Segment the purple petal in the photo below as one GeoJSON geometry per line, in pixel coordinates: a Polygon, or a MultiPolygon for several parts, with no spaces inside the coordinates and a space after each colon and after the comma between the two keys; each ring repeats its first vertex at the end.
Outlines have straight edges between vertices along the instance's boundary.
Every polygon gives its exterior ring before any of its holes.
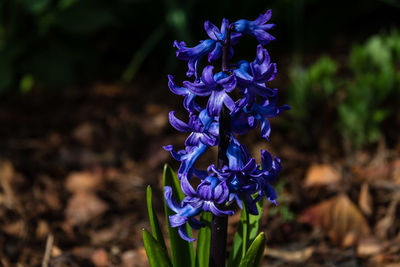
{"type": "Polygon", "coordinates": [[[271,129],[269,121],[266,119],[262,119],[261,126],[261,135],[262,137],[267,139],[268,141],[271,131],[271,129]]]}
{"type": "Polygon", "coordinates": [[[230,96],[225,93],[224,96],[223,101],[226,106],[231,112],[235,111],[236,107],[235,103],[230,96]]]}
{"type": "Polygon", "coordinates": [[[180,209],[179,205],[178,204],[173,197],[172,188],[168,186],[165,186],[164,189],[164,196],[167,206],[176,213],[179,213],[180,209]]]}
{"type": "Polygon", "coordinates": [[[261,158],[262,170],[265,171],[270,170],[272,167],[273,160],[271,155],[268,151],[264,150],[261,150],[261,158]]]}
{"type": "Polygon", "coordinates": [[[169,219],[171,226],[172,227],[177,227],[185,224],[188,219],[187,217],[182,216],[178,214],[174,214],[176,215],[171,215],[170,214],[169,219]]]}
{"type": "Polygon", "coordinates": [[[189,242],[192,242],[196,240],[196,239],[189,237],[189,236],[186,230],[186,225],[182,225],[178,228],[178,232],[181,238],[189,242]]]}
{"type": "Polygon", "coordinates": [[[196,95],[201,96],[207,96],[211,94],[211,90],[203,83],[199,82],[196,82],[192,83],[188,81],[184,81],[183,84],[189,91],[196,95]]]}
{"type": "Polygon", "coordinates": [[[221,79],[216,82],[221,85],[224,89],[225,91],[230,92],[235,89],[237,81],[236,82],[236,77],[235,75],[231,75],[229,76],[221,79]]]}
{"type": "Polygon", "coordinates": [[[169,120],[171,125],[176,129],[181,132],[191,132],[192,130],[188,125],[175,117],[175,111],[171,111],[170,113],[169,111],[169,120]]]}
{"type": "Polygon", "coordinates": [[[235,45],[239,42],[242,35],[241,33],[233,32],[231,34],[231,44],[232,46],[235,45]]]}
{"type": "Polygon", "coordinates": [[[214,215],[219,216],[224,216],[228,215],[230,216],[234,214],[234,211],[229,210],[225,211],[219,209],[213,204],[215,203],[210,203],[208,209],[209,207],[209,209],[214,215]]]}
{"type": "Polygon", "coordinates": [[[184,159],[188,156],[185,154],[183,154],[175,152],[172,145],[166,145],[168,146],[163,146],[163,148],[167,151],[169,151],[174,158],[175,159],[179,161],[185,160],[184,159]]]}
{"type": "Polygon", "coordinates": [[[261,29],[256,29],[252,32],[254,36],[261,44],[265,45],[272,41],[274,41],[276,38],[270,34],[261,29]]]}
{"type": "Polygon", "coordinates": [[[209,116],[217,116],[219,115],[222,108],[223,103],[226,93],[223,91],[212,91],[212,92],[209,98],[206,109],[209,116]]]}
{"type": "Polygon", "coordinates": [[[188,196],[194,196],[196,195],[196,191],[193,188],[188,180],[187,175],[185,174],[183,175],[182,175],[180,180],[181,188],[183,193],[188,196]]]}
{"type": "Polygon", "coordinates": [[[273,203],[277,206],[278,205],[276,201],[277,197],[277,194],[275,190],[272,186],[267,183],[266,182],[264,189],[264,193],[269,201],[273,203]]]}
{"type": "Polygon", "coordinates": [[[216,87],[217,85],[217,84],[214,79],[213,70],[214,67],[211,65],[209,65],[205,67],[202,73],[202,79],[204,83],[209,89],[209,90],[216,87]]]}
{"type": "Polygon", "coordinates": [[[168,85],[170,89],[174,94],[179,95],[187,95],[189,93],[187,89],[188,88],[180,87],[176,86],[174,82],[174,79],[172,75],[168,75],[168,79],[169,79],[168,85]]]}
{"type": "Polygon", "coordinates": [[[222,45],[219,43],[217,43],[215,47],[208,55],[208,62],[210,63],[217,60],[221,57],[222,53],[222,45]]]}
{"type": "Polygon", "coordinates": [[[255,21],[254,19],[254,24],[259,25],[265,24],[265,23],[269,21],[272,16],[272,10],[270,9],[268,10],[267,10],[265,14],[260,14],[258,18],[255,21]]]}
{"type": "Polygon", "coordinates": [[[208,36],[212,39],[216,41],[218,41],[218,36],[221,34],[219,29],[213,24],[209,21],[205,21],[204,26],[205,31],[206,31],[208,36]]]}

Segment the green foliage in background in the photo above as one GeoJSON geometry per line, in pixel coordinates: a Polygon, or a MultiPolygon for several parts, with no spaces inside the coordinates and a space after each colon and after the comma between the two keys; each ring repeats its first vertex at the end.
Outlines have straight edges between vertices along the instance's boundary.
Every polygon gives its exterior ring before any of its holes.
{"type": "Polygon", "coordinates": [[[297,65],[293,66],[290,71],[291,84],[289,94],[289,102],[295,112],[291,113],[294,118],[293,123],[304,135],[309,130],[316,117],[322,115],[311,110],[317,106],[320,110],[323,105],[331,105],[337,114],[338,120],[338,128],[344,140],[344,144],[348,149],[361,147],[374,142],[378,140],[382,133],[380,127],[382,122],[389,115],[392,110],[386,103],[393,103],[390,97],[399,97],[400,89],[400,35],[397,31],[393,31],[388,35],[383,34],[372,36],[362,45],[353,45],[346,64],[342,64],[340,73],[338,69],[339,63],[328,57],[324,56],[307,68],[297,65]]]}
{"type": "Polygon", "coordinates": [[[392,108],[385,105],[385,101],[391,96],[395,96],[395,91],[400,92],[400,85],[399,81],[400,73],[400,59],[399,55],[400,35],[398,32],[394,32],[388,36],[379,35],[371,37],[364,45],[355,45],[352,49],[349,59],[349,68],[353,75],[350,80],[346,83],[346,95],[344,101],[340,103],[338,107],[339,115],[339,127],[345,141],[358,148],[365,144],[375,142],[381,136],[380,124],[388,115],[392,108]]]}
{"type": "Polygon", "coordinates": [[[291,82],[288,94],[288,101],[293,110],[291,114],[294,118],[294,122],[293,126],[307,137],[310,136],[306,134],[311,126],[308,122],[314,121],[315,117],[316,108],[318,108],[319,104],[331,98],[337,89],[337,84],[334,78],[338,68],[337,63],[327,56],[323,56],[315,63],[308,68],[297,64],[291,67],[289,71],[289,75],[291,82]]]}

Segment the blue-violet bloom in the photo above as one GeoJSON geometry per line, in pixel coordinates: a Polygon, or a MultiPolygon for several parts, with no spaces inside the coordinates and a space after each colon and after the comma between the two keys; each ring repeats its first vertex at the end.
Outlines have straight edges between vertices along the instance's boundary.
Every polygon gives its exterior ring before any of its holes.
{"type": "Polygon", "coordinates": [[[265,31],[272,29],[276,24],[266,24],[270,19],[272,15],[272,10],[268,10],[265,14],[261,14],[256,20],[250,21],[242,19],[237,21],[233,23],[235,32],[242,33],[253,36],[262,44],[265,45],[276,39],[270,34],[265,31]]]}
{"type": "Polygon", "coordinates": [[[209,116],[219,116],[223,103],[229,110],[233,111],[235,108],[235,103],[232,99],[228,94],[234,90],[236,86],[236,75],[228,75],[222,72],[213,75],[213,66],[209,65],[204,68],[201,80],[193,83],[188,81],[183,82],[184,86],[190,90],[194,94],[200,96],[210,96],[208,101],[206,109],[209,116]]]}
{"type": "Polygon", "coordinates": [[[216,177],[208,176],[201,182],[195,191],[192,189],[190,193],[183,199],[180,205],[173,199],[171,187],[165,187],[165,197],[168,207],[173,210],[176,214],[169,217],[170,222],[172,227],[179,227],[178,231],[181,237],[189,242],[194,241],[187,234],[185,230],[185,223],[188,222],[194,228],[201,226],[201,223],[193,217],[203,211],[212,213],[217,216],[233,215],[233,211],[229,210],[220,210],[217,206],[225,203],[229,194],[229,190],[225,182],[217,179],[216,177]]]}

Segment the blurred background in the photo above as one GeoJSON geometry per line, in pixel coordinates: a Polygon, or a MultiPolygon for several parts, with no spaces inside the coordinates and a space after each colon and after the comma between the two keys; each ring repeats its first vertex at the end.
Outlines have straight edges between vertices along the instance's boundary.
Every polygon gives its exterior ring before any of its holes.
{"type": "MultiPolygon", "coordinates": [[[[245,141],[256,156],[263,147],[282,159],[284,169],[275,185],[279,195],[278,208],[266,203],[262,223],[268,241],[263,266],[398,266],[400,252],[400,0],[338,0],[333,2],[312,0],[231,1],[135,0],[0,0],[0,266],[90,266],[148,266],[141,239],[141,229],[149,227],[144,202],[146,185],[152,185],[157,212],[162,212],[161,174],[163,163],[170,163],[177,171],[178,165],[161,147],[170,143],[180,149],[186,137],[168,125],[168,112],[175,109],[181,118],[187,116],[181,104],[182,99],[172,94],[167,87],[167,74],[173,74],[178,84],[185,79],[186,63],[175,59],[174,40],[184,41],[191,47],[207,37],[203,29],[204,20],[209,20],[219,26],[224,16],[232,22],[242,18],[252,20],[269,9],[273,10],[272,22],[278,26],[271,32],[278,40],[266,46],[273,61],[278,63],[278,77],[269,85],[280,89],[280,103],[292,105],[292,109],[278,118],[270,120],[272,127],[271,142],[267,143],[256,134],[246,137],[245,141]]],[[[256,50],[256,41],[244,37],[233,60],[244,59],[253,60],[256,50]]],[[[234,233],[239,216],[230,218],[230,233],[234,233]]],[[[200,164],[207,165],[216,158],[211,152],[200,164]]]]}

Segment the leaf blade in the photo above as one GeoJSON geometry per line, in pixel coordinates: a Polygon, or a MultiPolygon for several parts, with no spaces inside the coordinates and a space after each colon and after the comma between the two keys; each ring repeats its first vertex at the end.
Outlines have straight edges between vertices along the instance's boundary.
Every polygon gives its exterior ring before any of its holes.
{"type": "Polygon", "coordinates": [[[245,257],[241,260],[239,267],[250,267],[248,266],[256,267],[260,266],[262,261],[266,243],[266,238],[264,232],[261,232],[256,238],[250,246],[246,253],[245,257]]]}
{"type": "Polygon", "coordinates": [[[162,247],[167,251],[167,250],[163,236],[159,222],[158,218],[152,205],[152,191],[150,186],[147,186],[146,192],[146,196],[148,212],[149,219],[151,226],[152,234],[155,240],[157,240],[162,247]]]}
{"type": "Polygon", "coordinates": [[[198,267],[207,267],[209,263],[210,246],[211,238],[211,226],[212,214],[209,212],[203,212],[201,215],[200,219],[204,224],[205,222],[205,227],[203,227],[199,230],[197,238],[196,259],[195,266],[198,267]]]}
{"type": "Polygon", "coordinates": [[[263,204],[263,200],[261,200],[257,203],[258,215],[254,215],[248,214],[246,216],[247,210],[243,202],[244,209],[242,211],[240,221],[235,235],[231,253],[230,253],[228,261],[228,267],[235,267],[240,264],[240,260],[244,257],[246,252],[248,248],[248,244],[253,242],[256,237],[258,232],[259,224],[262,214],[263,204]]]}
{"type": "Polygon", "coordinates": [[[150,266],[153,267],[172,267],[172,265],[166,250],[162,248],[162,247],[147,230],[143,229],[143,239],[144,245],[149,262],[150,266]]]}

